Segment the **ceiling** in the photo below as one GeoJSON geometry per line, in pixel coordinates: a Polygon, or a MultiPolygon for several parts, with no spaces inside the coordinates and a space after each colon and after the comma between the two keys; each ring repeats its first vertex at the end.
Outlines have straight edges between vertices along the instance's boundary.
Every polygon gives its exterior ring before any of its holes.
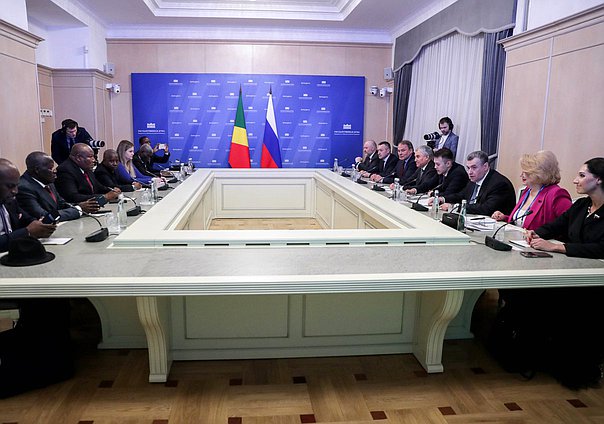
{"type": "Polygon", "coordinates": [[[244,38],[254,33],[261,34],[265,32],[273,37],[280,33],[283,39],[299,38],[311,33],[314,39],[366,42],[392,42],[397,35],[414,26],[457,0],[101,0],[26,0],[28,17],[48,30],[84,26],[83,22],[75,17],[83,14],[65,12],[65,9],[80,11],[91,16],[105,27],[109,38],[136,38],[135,34],[142,38],[158,33],[176,37],[178,33],[186,33],[193,37],[214,34],[222,38],[244,38]]]}

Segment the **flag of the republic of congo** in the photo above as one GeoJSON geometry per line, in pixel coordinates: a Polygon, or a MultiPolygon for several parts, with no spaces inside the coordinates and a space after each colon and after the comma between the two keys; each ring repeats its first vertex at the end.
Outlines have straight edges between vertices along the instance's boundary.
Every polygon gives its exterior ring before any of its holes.
{"type": "Polygon", "coordinates": [[[246,128],[243,105],[241,88],[240,86],[237,111],[232,137],[228,162],[231,168],[250,168],[250,161],[249,146],[246,128]]]}

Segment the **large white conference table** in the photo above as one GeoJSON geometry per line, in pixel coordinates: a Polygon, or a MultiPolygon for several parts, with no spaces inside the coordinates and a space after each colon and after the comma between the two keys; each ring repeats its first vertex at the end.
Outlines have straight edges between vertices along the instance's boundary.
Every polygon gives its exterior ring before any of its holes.
{"type": "MultiPolygon", "coordinates": [[[[555,255],[547,259],[526,259],[516,251],[500,252],[485,247],[429,218],[329,171],[199,170],[131,224],[126,232],[100,243],[86,243],[83,237],[99,227],[92,219],[84,218],[61,225],[55,235],[74,239],[63,246],[46,246],[57,258],[45,264],[21,268],[0,267],[0,298],[86,297],[95,300],[131,300],[135,306],[149,352],[150,382],[166,382],[173,359],[331,355],[343,353],[334,334],[322,334],[321,325],[337,320],[342,313],[344,321],[362,317],[354,325],[370,320],[374,313],[383,322],[390,316],[385,307],[369,303],[396,300],[393,308],[405,307],[401,320],[405,339],[397,350],[363,347],[366,341],[378,336],[370,331],[368,335],[345,334],[359,341],[352,354],[412,352],[428,373],[442,372],[442,345],[448,325],[460,311],[465,292],[495,288],[594,286],[604,284],[604,261],[555,255]],[[241,216],[239,201],[248,205],[255,199],[266,204],[277,195],[294,192],[293,198],[305,197],[299,208],[285,202],[271,212],[258,207],[252,216],[312,216],[321,221],[326,231],[207,231],[197,228],[215,217],[241,216]],[[245,319],[259,317],[275,332],[274,352],[254,344],[241,348],[237,344],[237,332],[209,337],[213,342],[223,343],[223,349],[204,357],[193,333],[197,332],[194,321],[211,320],[231,300],[237,298],[245,319]],[[302,333],[316,331],[311,339],[319,341],[313,347],[283,345],[297,325],[302,333]],[[330,316],[328,312],[352,297],[349,310],[330,316]],[[356,230],[337,227],[355,215],[359,225],[356,230]],[[281,327],[272,312],[290,322],[281,327]],[[262,299],[259,307],[249,306],[253,299],[262,299]],[[268,316],[254,315],[266,307],[268,316]],[[290,318],[298,312],[303,317],[300,321],[290,318]],[[405,225],[415,220],[421,223],[413,227],[405,225]],[[418,239],[418,233],[428,234],[425,240],[418,239]],[[342,204],[351,215],[343,215],[342,204]],[[402,216],[401,226],[394,221],[402,216]],[[237,189],[248,184],[243,193],[237,189]]],[[[258,344],[270,344],[271,338],[262,336],[258,344]]],[[[237,316],[237,308],[228,312],[237,316]]]]}

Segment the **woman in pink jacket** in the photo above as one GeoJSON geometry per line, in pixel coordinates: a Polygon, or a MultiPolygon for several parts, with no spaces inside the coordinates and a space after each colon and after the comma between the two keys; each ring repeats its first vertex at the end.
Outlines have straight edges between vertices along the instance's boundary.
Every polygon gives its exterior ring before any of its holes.
{"type": "Polygon", "coordinates": [[[492,218],[497,220],[510,222],[529,230],[533,230],[555,219],[571,207],[572,202],[569,192],[558,185],[561,177],[557,157],[550,151],[540,151],[534,154],[524,154],[520,160],[522,182],[525,187],[520,194],[518,202],[510,215],[506,215],[499,211],[493,213],[492,218]]]}

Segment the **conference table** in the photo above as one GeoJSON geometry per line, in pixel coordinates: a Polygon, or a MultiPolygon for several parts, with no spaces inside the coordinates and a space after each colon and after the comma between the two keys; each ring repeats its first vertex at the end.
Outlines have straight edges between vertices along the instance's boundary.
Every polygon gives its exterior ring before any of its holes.
{"type": "MultiPolygon", "coordinates": [[[[100,243],[86,243],[84,237],[99,227],[93,219],[83,218],[61,224],[53,236],[74,238],[66,245],[47,245],[46,249],[57,256],[50,263],[27,267],[0,267],[0,298],[62,298],[85,297],[94,299],[133,299],[149,351],[150,383],[167,381],[174,352],[179,352],[176,359],[198,359],[195,354],[174,348],[172,339],[178,331],[175,322],[178,318],[170,308],[175,306],[175,299],[191,299],[183,302],[192,309],[195,299],[262,298],[281,299],[284,295],[286,304],[298,295],[321,300],[315,296],[381,295],[380,299],[390,299],[396,294],[413,293],[411,308],[405,318],[410,324],[406,346],[428,372],[443,372],[442,347],[447,327],[460,311],[465,292],[495,288],[598,286],[604,284],[604,260],[572,258],[557,254],[545,259],[530,259],[521,256],[518,251],[502,252],[490,249],[481,244],[484,234],[456,243],[446,241],[441,244],[404,243],[343,245],[336,243],[317,247],[292,243],[284,249],[260,244],[239,247],[207,244],[203,247],[184,247],[178,242],[164,243],[160,246],[115,246],[120,239],[112,236],[100,243]]],[[[148,215],[150,224],[160,215],[161,205],[167,206],[182,193],[187,197],[187,183],[195,193],[194,180],[205,181],[202,174],[214,172],[201,170],[170,192],[164,192],[164,198],[141,217],[130,218],[133,228],[148,215]]],[[[266,356],[327,355],[341,353],[326,347],[304,352],[303,348],[289,349],[283,347],[266,356]]],[[[319,171],[317,177],[350,190],[368,189],[327,171],[319,171]]],[[[367,198],[377,204],[386,201],[381,210],[401,208],[410,211],[408,205],[398,205],[381,195],[367,198]]],[[[238,357],[261,357],[267,352],[260,349],[255,355],[246,356],[246,350],[235,347],[238,357]]],[[[358,345],[358,353],[377,353],[390,351],[365,350],[358,345]]],[[[397,230],[374,230],[379,234],[393,233],[397,230]]],[[[222,357],[219,350],[214,357],[222,357]]],[[[212,303],[203,303],[207,309],[212,303]]]]}

